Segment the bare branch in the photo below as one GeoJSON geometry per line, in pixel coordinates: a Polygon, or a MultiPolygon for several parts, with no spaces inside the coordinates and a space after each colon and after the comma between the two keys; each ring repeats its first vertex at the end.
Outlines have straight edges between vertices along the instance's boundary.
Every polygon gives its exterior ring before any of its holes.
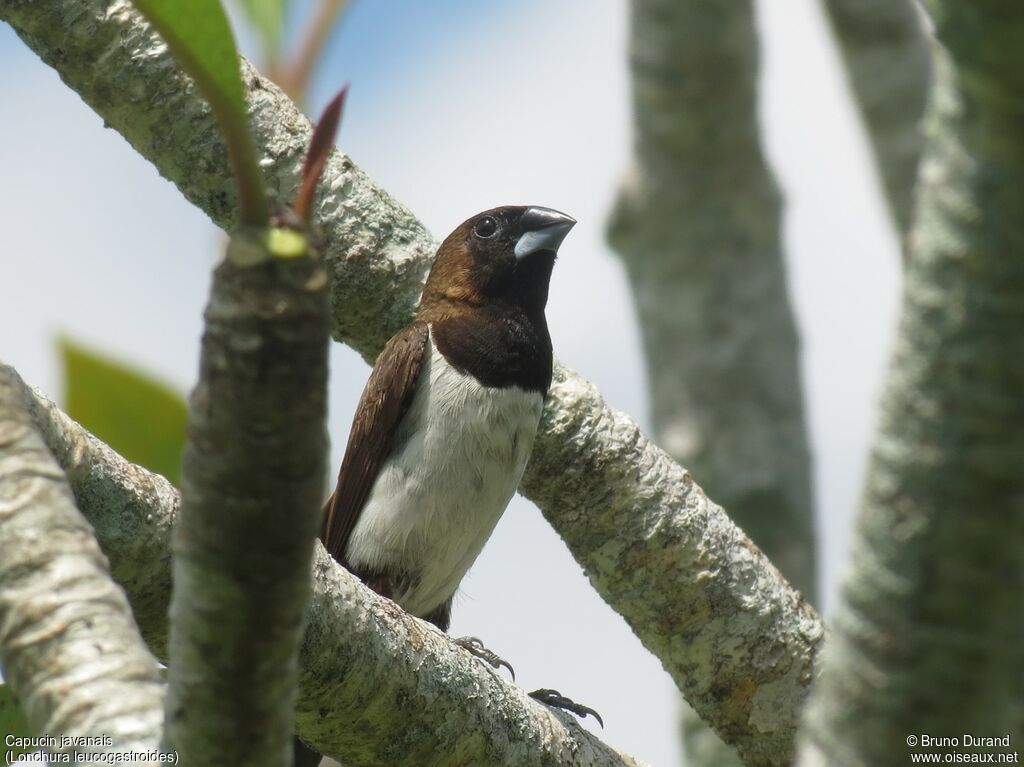
{"type": "Polygon", "coordinates": [[[845,62],[848,81],[863,118],[873,149],[884,193],[901,242],[909,232],[919,163],[924,140],[921,128],[930,77],[930,56],[920,13],[914,0],[825,0],[824,4],[845,62]]]}
{"type": "MultiPolygon", "coordinates": [[[[688,467],[795,587],[814,600],[816,567],[810,460],[799,366],[799,341],[788,294],[780,237],[781,199],[761,148],[756,107],[760,49],[752,2],[701,3],[672,0],[631,0],[630,39],[634,137],[633,162],[608,223],[608,238],[626,267],[643,338],[655,437],[677,462],[688,467]]],[[[689,707],[683,707],[681,729],[687,765],[723,767],[740,763],[735,751],[724,744],[689,707]]]]}
{"type": "Polygon", "coordinates": [[[303,675],[298,717],[302,737],[322,752],[342,757],[346,767],[375,767],[384,764],[400,767],[476,765],[560,765],[586,767],[640,767],[641,763],[603,744],[576,722],[572,715],[543,706],[451,642],[447,635],[373,593],[337,564],[318,545],[310,623],[302,656],[303,675]]]}
{"type": "Polygon", "coordinates": [[[313,548],[320,520],[327,447],[325,432],[328,336],[327,278],[319,257],[309,250],[296,257],[280,258],[265,244],[266,230],[235,232],[227,248],[227,258],[215,269],[202,342],[199,381],[190,399],[188,438],[182,465],[182,514],[175,531],[166,740],[187,764],[216,764],[272,767],[288,763],[293,747],[298,652],[303,634],[313,548]]]}
{"type": "Polygon", "coordinates": [[[908,764],[925,743],[907,742],[922,733],[959,739],[959,747],[944,754],[968,763],[996,750],[1010,754],[1024,738],[1024,612],[1020,611],[1024,574],[1024,229],[1020,215],[1024,207],[1024,4],[930,0],[937,36],[934,82],[925,124],[927,139],[904,288],[902,320],[882,407],[882,415],[853,548],[853,562],[820,681],[808,709],[800,763],[880,767],[908,764]],[[1009,739],[1006,747],[993,749],[966,742],[964,733],[1009,739]]]}
{"type": "Polygon", "coordinates": [[[556,528],[602,597],[623,615],[644,643],[662,662],[692,706],[738,751],[747,765],[789,764],[801,705],[814,675],[814,660],[825,633],[819,618],[802,596],[786,584],[777,570],[695,483],[688,473],[646,438],[628,416],[609,409],[593,386],[563,367],[557,367],[551,395],[554,406],[547,406],[522,488],[556,528]]]}
{"type": "Polygon", "coordinates": [[[799,341],[788,293],[780,237],[781,201],[761,149],[756,109],[759,49],[751,2],[697,3],[668,0],[632,0],[631,40],[635,137],[634,162],[609,222],[609,238],[627,267],[643,334],[651,388],[652,418],[660,442],[675,460],[688,467],[797,588],[813,600],[815,592],[815,557],[809,457],[799,366],[799,341]]]}
{"type": "MultiPolygon", "coordinates": [[[[651,444],[627,418],[608,409],[595,389],[561,366],[523,485],[563,536],[604,598],[628,619],[641,640],[659,656],[702,715],[753,764],[783,764],[791,755],[799,709],[813,674],[813,659],[824,634],[820,620],[716,505],[708,503],[687,473],[651,444]]],[[[0,15],[108,121],[222,226],[230,225],[233,190],[225,181],[227,164],[212,119],[169,60],[161,45],[124,3],[89,0],[24,0],[0,5],[0,15]]],[[[335,336],[371,355],[409,318],[435,245],[420,223],[337,152],[327,166],[317,216],[325,236],[335,336]]],[[[251,114],[269,185],[290,197],[311,127],[278,88],[246,68],[251,114]]]]}
{"type": "Polygon", "coordinates": [[[146,642],[159,659],[166,660],[167,619],[171,590],[171,527],[179,515],[180,497],[177,491],[164,477],[129,462],[65,414],[53,403],[38,393],[26,391],[27,407],[48,448],[66,474],[78,505],[92,526],[109,563],[112,576],[125,590],[132,612],[146,642]]]}
{"type": "MultiPolygon", "coordinates": [[[[298,705],[298,728],[303,737],[326,754],[344,758],[348,767],[379,765],[423,765],[426,752],[433,764],[505,765],[564,765],[568,767],[632,767],[641,763],[606,746],[579,726],[570,715],[559,713],[537,703],[455,645],[443,633],[375,594],[330,558],[319,544],[316,551],[309,621],[301,653],[301,687],[298,705]]],[[[122,550],[130,549],[130,560],[150,557],[153,579],[134,579],[125,585],[129,592],[170,576],[170,563],[166,555],[179,506],[176,491],[161,478],[129,463],[82,428],[42,396],[26,388],[22,390],[39,427],[56,454],[62,457],[84,514],[95,525],[101,545],[115,561],[122,550]],[[132,525],[145,532],[136,546],[120,532],[132,525]]],[[[147,636],[167,636],[167,615],[151,609],[145,615],[147,636]]]]}
{"type": "Polygon", "coordinates": [[[30,723],[37,731],[55,736],[109,736],[109,742],[58,746],[51,751],[74,756],[131,752],[151,754],[137,763],[157,764],[163,717],[163,688],[157,663],[142,642],[122,590],[114,582],[90,526],[76,508],[64,474],[47,449],[28,412],[27,391],[13,369],[0,364],[0,661],[5,677],[20,698],[30,723]]]}

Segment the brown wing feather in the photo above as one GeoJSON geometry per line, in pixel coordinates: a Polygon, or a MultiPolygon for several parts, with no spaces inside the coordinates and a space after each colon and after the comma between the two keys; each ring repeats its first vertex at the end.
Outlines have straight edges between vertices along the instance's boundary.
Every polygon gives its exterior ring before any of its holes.
{"type": "Polygon", "coordinates": [[[326,503],[321,538],[329,553],[339,562],[346,565],[345,554],[349,539],[366,502],[381,465],[392,449],[398,425],[410,407],[423,361],[429,332],[428,325],[422,322],[414,322],[392,337],[377,359],[362,396],[354,418],[336,489],[326,503]]]}

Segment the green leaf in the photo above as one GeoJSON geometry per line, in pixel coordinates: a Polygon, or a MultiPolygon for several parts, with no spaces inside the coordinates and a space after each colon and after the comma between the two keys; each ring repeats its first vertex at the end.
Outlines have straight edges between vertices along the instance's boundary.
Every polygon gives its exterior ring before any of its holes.
{"type": "Polygon", "coordinates": [[[68,414],[128,459],[165,476],[174,484],[179,482],[181,454],[185,443],[187,407],[183,397],[164,384],[143,373],[84,348],[67,339],[60,339],[59,344],[64,370],[64,404],[68,414]]]}
{"type": "Polygon", "coordinates": [[[15,748],[7,745],[7,737],[26,738],[36,735],[30,728],[24,713],[20,706],[17,702],[9,685],[0,683],[0,735],[4,737],[3,746],[5,757],[4,764],[9,764],[17,757],[33,749],[15,748]]]}
{"type": "Polygon", "coordinates": [[[236,0],[261,38],[265,53],[271,59],[280,58],[285,16],[288,4],[286,0],[236,0]]]}
{"type": "Polygon", "coordinates": [[[228,149],[239,190],[240,218],[242,224],[261,227],[268,225],[269,214],[262,174],[259,167],[254,143],[249,130],[238,52],[227,18],[219,0],[132,0],[136,6],[164,39],[180,65],[195,81],[200,91],[213,110],[228,149]]]}

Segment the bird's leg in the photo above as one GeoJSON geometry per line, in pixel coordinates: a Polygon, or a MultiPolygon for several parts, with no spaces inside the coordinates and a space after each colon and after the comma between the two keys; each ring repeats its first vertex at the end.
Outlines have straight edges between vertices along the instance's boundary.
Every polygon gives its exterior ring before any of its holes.
{"type": "Polygon", "coordinates": [[[505,660],[490,650],[485,647],[481,640],[475,637],[468,636],[459,638],[453,640],[455,644],[461,647],[477,658],[491,666],[492,668],[497,669],[504,667],[508,669],[511,675],[513,681],[515,681],[515,672],[511,665],[505,660]]]}
{"type": "Polygon", "coordinates": [[[529,693],[529,696],[548,706],[562,709],[573,713],[582,719],[591,714],[603,728],[603,720],[596,710],[578,703],[556,691],[552,689],[542,688],[529,693]]]}
{"type": "MultiPolygon", "coordinates": [[[[529,693],[531,697],[547,706],[561,709],[575,714],[582,719],[589,715],[593,716],[603,728],[603,719],[597,711],[587,706],[580,704],[552,689],[542,688],[529,693]]],[[[475,637],[468,636],[454,639],[454,643],[495,669],[507,668],[515,682],[515,672],[511,665],[505,660],[484,646],[481,640],[475,637]]]]}
{"type": "MultiPolygon", "coordinates": [[[[580,704],[552,689],[542,688],[529,693],[531,697],[547,706],[561,709],[573,713],[582,719],[589,715],[593,716],[603,728],[603,719],[597,711],[587,706],[580,704]]],[[[484,646],[481,640],[475,637],[468,636],[454,639],[454,643],[495,669],[507,668],[515,682],[515,672],[511,665],[505,660],[484,646]]]]}

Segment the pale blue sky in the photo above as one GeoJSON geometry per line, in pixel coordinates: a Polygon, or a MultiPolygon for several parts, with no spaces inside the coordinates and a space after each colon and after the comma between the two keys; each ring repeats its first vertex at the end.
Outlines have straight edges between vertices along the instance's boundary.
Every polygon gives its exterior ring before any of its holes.
{"type": "MultiPolygon", "coordinates": [[[[577,0],[498,2],[377,0],[356,2],[314,85],[314,108],[344,80],[353,84],[339,143],[377,181],[412,209],[439,237],[475,211],[503,203],[543,204],[569,212],[581,222],[565,242],[553,279],[549,313],[557,355],[597,383],[611,404],[646,422],[647,408],[637,331],[621,268],[602,240],[605,216],[630,150],[628,84],[625,66],[626,4],[577,0]]],[[[220,237],[212,226],[29,52],[5,26],[0,26],[0,98],[6,117],[0,125],[0,212],[7,247],[0,261],[0,356],[51,396],[59,396],[53,336],[63,331],[157,372],[184,392],[195,378],[201,312],[220,237]]],[[[793,298],[804,339],[804,372],[811,421],[828,602],[835,593],[873,423],[877,393],[894,322],[899,260],[860,129],[815,1],[792,0],[759,6],[759,22],[765,34],[763,112],[766,146],[787,200],[785,234],[793,298]]],[[[453,634],[476,634],[512,661],[524,688],[555,687],[602,711],[607,742],[658,765],[678,764],[676,694],[659,664],[593,591],[565,548],[531,505],[517,498],[467,580],[454,612],[453,634]]],[[[332,355],[331,420],[333,474],[368,367],[357,356],[338,346],[332,355]]]]}

